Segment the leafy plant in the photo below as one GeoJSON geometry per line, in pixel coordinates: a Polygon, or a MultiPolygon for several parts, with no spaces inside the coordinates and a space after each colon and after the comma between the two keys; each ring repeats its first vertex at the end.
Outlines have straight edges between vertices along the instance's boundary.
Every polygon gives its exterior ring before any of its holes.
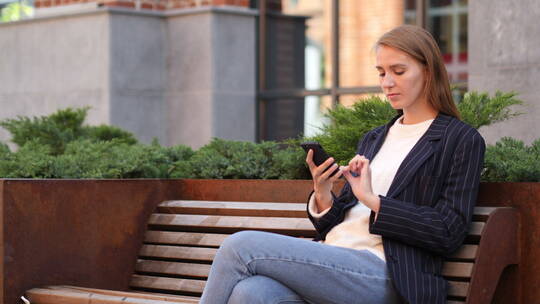
{"type": "Polygon", "coordinates": [[[215,138],[207,145],[201,148],[186,162],[177,162],[174,169],[171,174],[171,177],[182,178],[190,177],[197,178],[214,178],[221,179],[225,178],[242,179],[265,179],[288,178],[305,178],[310,177],[303,161],[304,156],[304,152],[296,146],[289,146],[281,147],[277,142],[265,142],[258,144],[249,142],[231,141],[215,138]]]}
{"type": "Polygon", "coordinates": [[[131,133],[116,127],[104,125],[96,126],[83,126],[89,107],[76,109],[69,108],[60,110],[48,116],[43,116],[30,118],[19,116],[15,119],[7,119],[0,121],[0,125],[9,131],[12,136],[12,141],[20,147],[24,146],[27,142],[32,141],[49,147],[53,155],[58,155],[63,154],[67,144],[75,140],[86,139],[96,142],[101,141],[109,141],[114,139],[127,144],[134,144],[138,142],[131,133]]]}
{"type": "Polygon", "coordinates": [[[27,1],[22,2],[24,3],[17,2],[13,2],[9,4],[1,10],[0,21],[3,22],[16,21],[26,17],[31,17],[34,13],[33,7],[23,2],[27,1]]]}
{"type": "MultiPolygon", "coordinates": [[[[330,120],[330,124],[323,126],[322,134],[309,139],[317,141],[341,164],[346,164],[355,154],[358,142],[369,130],[387,123],[396,113],[389,103],[376,96],[372,96],[356,103],[350,108],[339,106],[328,112],[327,116],[330,120]]],[[[521,105],[522,101],[516,98],[516,93],[502,93],[498,91],[492,98],[486,93],[470,92],[465,94],[464,98],[457,106],[463,121],[472,126],[478,128],[509,119],[521,114],[512,110],[510,106],[521,105]]]]}
{"type": "Polygon", "coordinates": [[[396,113],[388,103],[377,96],[372,96],[356,103],[350,108],[339,106],[327,113],[327,117],[330,119],[331,123],[326,125],[322,128],[322,133],[310,139],[319,142],[329,154],[333,156],[339,163],[344,164],[354,156],[359,139],[370,130],[378,126],[386,124],[396,113]]]}
{"type": "Polygon", "coordinates": [[[530,146],[526,146],[522,141],[507,137],[504,137],[492,146],[487,146],[484,164],[485,168],[481,180],[493,182],[499,181],[514,182],[536,182],[540,181],[540,139],[533,142],[530,146]]]}
{"type": "Polygon", "coordinates": [[[36,141],[29,141],[19,149],[15,154],[5,150],[6,147],[2,148],[2,157],[0,160],[0,177],[11,178],[53,178],[52,166],[54,159],[48,146],[43,145],[36,141]]]}
{"type": "Polygon", "coordinates": [[[503,93],[498,90],[492,98],[486,93],[480,93],[472,91],[465,94],[463,99],[457,106],[463,121],[477,129],[483,126],[487,126],[491,124],[509,119],[522,114],[522,113],[512,111],[511,106],[524,104],[521,100],[517,99],[515,92],[503,93]]]}

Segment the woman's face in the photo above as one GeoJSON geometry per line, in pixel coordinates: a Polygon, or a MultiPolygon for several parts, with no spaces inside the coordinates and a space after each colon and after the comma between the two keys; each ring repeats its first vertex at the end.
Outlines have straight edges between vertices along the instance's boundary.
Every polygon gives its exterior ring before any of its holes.
{"type": "Polygon", "coordinates": [[[376,48],[376,67],[379,72],[379,81],[384,94],[386,95],[392,106],[396,110],[400,109],[405,111],[413,109],[423,103],[427,102],[423,91],[426,78],[426,74],[424,66],[404,52],[388,46],[381,45],[376,48]]]}

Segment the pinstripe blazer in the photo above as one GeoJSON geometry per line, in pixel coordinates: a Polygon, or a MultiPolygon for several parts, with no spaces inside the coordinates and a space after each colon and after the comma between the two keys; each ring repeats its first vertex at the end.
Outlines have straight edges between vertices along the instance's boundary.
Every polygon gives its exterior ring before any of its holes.
{"type": "MultiPolygon", "coordinates": [[[[372,211],[369,229],[370,233],[381,235],[388,268],[396,289],[405,301],[412,303],[446,303],[447,287],[446,280],[441,276],[442,256],[449,254],[459,248],[467,234],[477,196],[485,149],[484,140],[475,129],[455,118],[440,113],[403,161],[398,170],[386,196],[380,196],[381,203],[376,222],[372,211]]],[[[318,220],[309,215],[318,233],[315,240],[324,240],[328,232],[335,226],[343,221],[346,212],[358,202],[347,182],[338,198],[334,195],[334,201],[330,211],[318,220]]],[[[382,145],[389,129],[398,117],[395,117],[389,124],[377,128],[367,133],[359,143],[357,153],[372,160],[382,145]]]]}

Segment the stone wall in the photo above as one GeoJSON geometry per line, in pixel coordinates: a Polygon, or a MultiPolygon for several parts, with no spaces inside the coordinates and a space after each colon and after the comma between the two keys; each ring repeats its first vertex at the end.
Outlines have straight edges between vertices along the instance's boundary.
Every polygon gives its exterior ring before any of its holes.
{"type": "Polygon", "coordinates": [[[478,0],[469,2],[469,89],[493,93],[497,90],[518,92],[520,98],[525,101],[525,106],[515,109],[526,114],[504,122],[479,129],[489,144],[493,143],[504,136],[514,137],[529,143],[540,137],[540,101],[539,97],[540,89],[536,82],[540,77],[540,28],[537,20],[540,15],[540,2],[536,0],[508,1],[503,0],[478,0]]]}

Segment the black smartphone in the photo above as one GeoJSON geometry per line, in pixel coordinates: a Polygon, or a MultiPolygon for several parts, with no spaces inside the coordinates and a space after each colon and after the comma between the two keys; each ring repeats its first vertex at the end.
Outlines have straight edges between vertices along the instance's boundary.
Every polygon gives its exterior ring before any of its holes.
{"type": "MultiPolygon", "coordinates": [[[[313,150],[313,161],[315,165],[319,166],[326,161],[330,157],[326,152],[322,146],[317,142],[305,142],[300,144],[300,145],[306,152],[307,153],[310,149],[313,150]]],[[[334,170],[334,171],[330,176],[330,177],[334,175],[339,171],[339,167],[334,170]]],[[[335,160],[334,163],[326,169],[330,168],[333,164],[336,164],[335,160]]]]}

